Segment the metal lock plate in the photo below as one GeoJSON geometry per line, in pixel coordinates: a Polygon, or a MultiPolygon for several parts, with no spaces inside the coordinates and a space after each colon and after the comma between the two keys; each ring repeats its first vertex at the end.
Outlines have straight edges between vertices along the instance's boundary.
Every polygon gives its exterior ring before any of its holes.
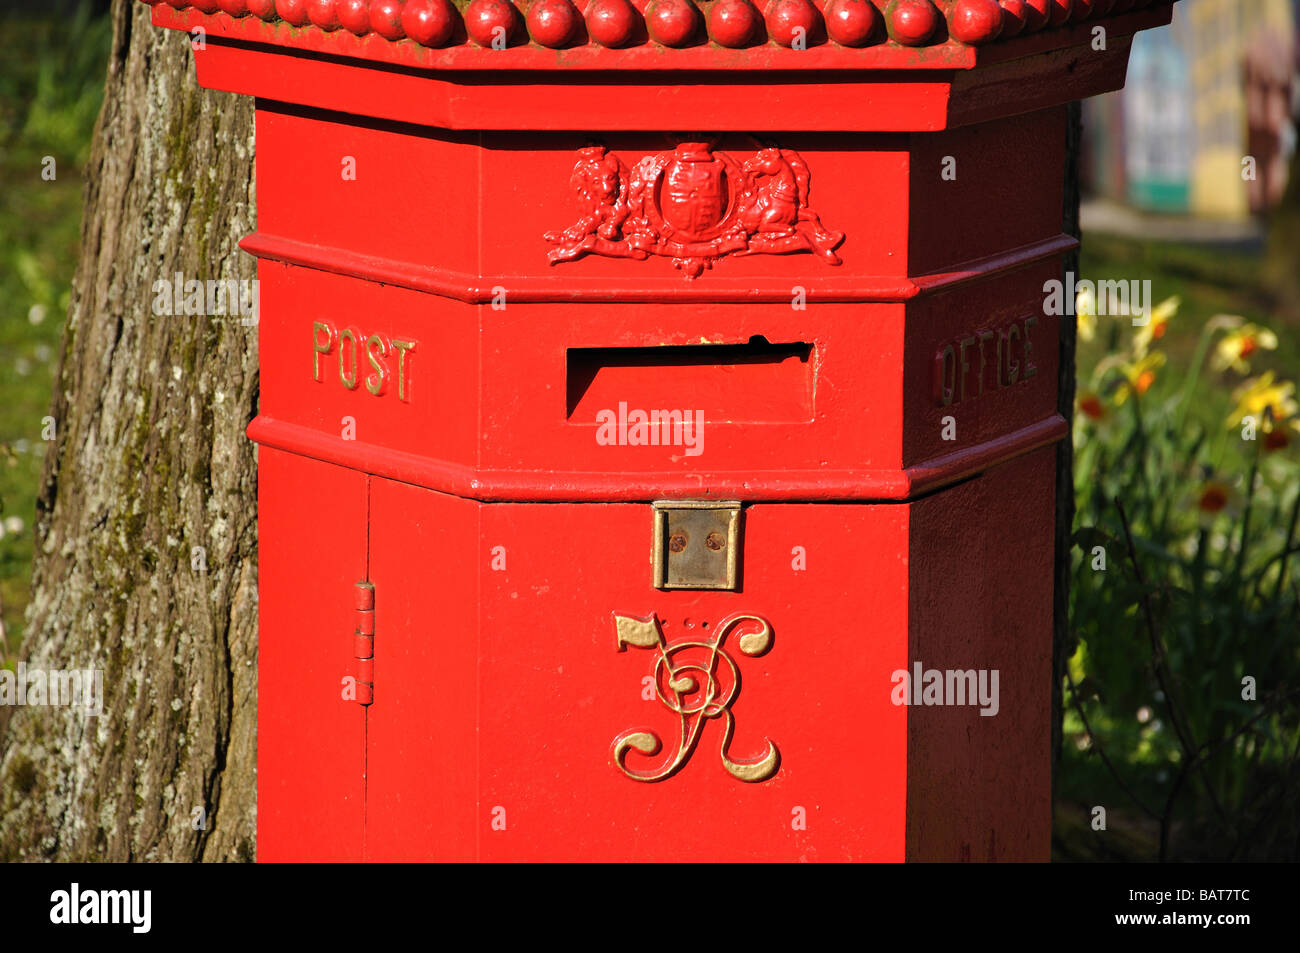
{"type": "Polygon", "coordinates": [[[739,568],[741,504],[737,502],[658,501],[653,504],[653,585],[660,589],[704,589],[735,590],[739,589],[739,568]]]}

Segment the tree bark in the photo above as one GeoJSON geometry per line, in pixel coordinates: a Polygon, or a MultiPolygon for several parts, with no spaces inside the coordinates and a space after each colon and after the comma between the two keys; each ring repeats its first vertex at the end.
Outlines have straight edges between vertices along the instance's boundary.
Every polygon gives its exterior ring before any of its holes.
{"type": "Polygon", "coordinates": [[[155,316],[155,281],[254,278],[256,265],[234,243],[253,228],[253,102],[196,88],[187,37],[149,25],[149,7],[133,0],[113,0],[114,32],[105,99],[87,168],[82,244],[56,377],[52,412],[58,431],[47,452],[37,510],[33,594],[23,655],[29,669],[103,671],[104,714],[97,718],[64,707],[0,707],[0,860],[252,860],[254,853],[256,722],[256,477],[254,449],[244,435],[257,399],[256,325],[234,316],[155,316]]]}

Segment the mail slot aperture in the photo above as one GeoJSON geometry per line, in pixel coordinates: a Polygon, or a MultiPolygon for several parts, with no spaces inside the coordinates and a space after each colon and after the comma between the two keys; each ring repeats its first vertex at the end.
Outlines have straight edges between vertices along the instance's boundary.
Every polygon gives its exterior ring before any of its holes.
{"type": "Polygon", "coordinates": [[[594,423],[599,413],[623,403],[633,408],[702,411],[708,421],[734,423],[807,422],[813,418],[815,390],[815,349],[809,342],[771,343],[759,335],[742,344],[709,344],[653,347],[569,348],[566,355],[567,416],[572,423],[594,423]]]}

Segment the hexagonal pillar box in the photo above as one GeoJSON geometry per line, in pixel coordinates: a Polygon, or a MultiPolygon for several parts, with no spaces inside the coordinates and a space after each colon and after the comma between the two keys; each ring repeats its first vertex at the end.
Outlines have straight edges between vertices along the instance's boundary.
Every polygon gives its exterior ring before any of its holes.
{"type": "Polygon", "coordinates": [[[502,0],[206,0],[153,5],[154,24],[195,33],[198,83],[256,97],[258,228],[241,246],[260,259],[261,408],[248,433],[260,446],[259,858],[264,859],[1006,860],[1048,858],[1054,453],[1068,426],[1057,412],[1058,321],[1043,299],[1073,241],[1061,232],[1067,102],[1121,87],[1134,33],[1170,21],[1168,0],[771,0],[538,0],[520,8],[502,0]]]}

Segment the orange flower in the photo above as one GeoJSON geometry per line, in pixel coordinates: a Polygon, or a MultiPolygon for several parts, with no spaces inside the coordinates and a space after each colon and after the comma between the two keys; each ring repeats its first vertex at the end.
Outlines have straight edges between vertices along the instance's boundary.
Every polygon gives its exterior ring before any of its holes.
{"type": "Polygon", "coordinates": [[[1079,408],[1085,415],[1093,420],[1100,420],[1104,418],[1106,413],[1104,406],[1100,398],[1095,393],[1086,393],[1079,398],[1079,408]]]}
{"type": "Polygon", "coordinates": [[[1211,482],[1206,484],[1199,497],[1197,504],[1200,510],[1208,514],[1216,514],[1224,510],[1228,504],[1231,490],[1225,485],[1220,483],[1211,482]]]}
{"type": "Polygon", "coordinates": [[[1116,389],[1113,400],[1116,406],[1122,406],[1131,395],[1142,396],[1149,390],[1156,380],[1157,370],[1165,364],[1166,358],[1163,352],[1156,351],[1148,354],[1136,362],[1123,364],[1120,368],[1123,378],[1116,389]]]}
{"type": "Polygon", "coordinates": [[[1196,515],[1198,524],[1204,529],[1211,529],[1219,519],[1226,516],[1232,518],[1239,514],[1241,509],[1241,498],[1231,485],[1214,478],[1208,471],[1199,490],[1192,490],[1187,500],[1196,515]]]}

